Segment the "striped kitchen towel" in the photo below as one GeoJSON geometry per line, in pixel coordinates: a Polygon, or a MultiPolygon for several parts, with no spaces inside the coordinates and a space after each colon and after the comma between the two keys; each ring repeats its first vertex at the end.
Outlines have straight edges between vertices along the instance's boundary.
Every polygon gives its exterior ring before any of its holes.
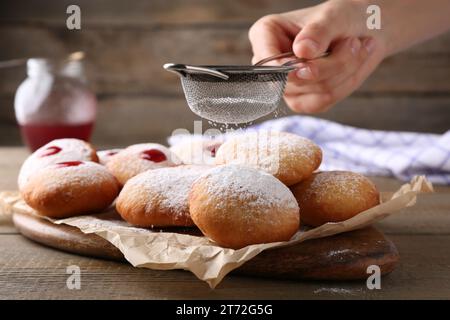
{"type": "Polygon", "coordinates": [[[352,127],[325,120],[307,116],[290,116],[267,121],[252,127],[252,129],[262,129],[291,132],[310,139],[319,145],[323,151],[323,160],[320,170],[348,170],[368,175],[393,176],[402,180],[409,181],[414,175],[425,175],[431,183],[450,185],[450,130],[441,135],[435,134],[387,131],[371,130],[352,127]]]}
{"type": "MultiPolygon", "coordinates": [[[[330,121],[308,116],[290,116],[271,120],[252,126],[248,130],[261,129],[290,132],[311,139],[323,149],[323,161],[319,170],[347,170],[361,173],[367,175],[392,176],[408,182],[415,175],[425,175],[431,183],[450,185],[450,130],[441,135],[437,134],[387,131],[363,129],[344,125],[330,121]]],[[[170,145],[181,143],[187,139],[204,139],[204,135],[198,134],[192,135],[172,135],[168,140],[170,145]]],[[[215,137],[220,140],[226,140],[227,136],[238,134],[243,131],[237,131],[215,137]]]]}

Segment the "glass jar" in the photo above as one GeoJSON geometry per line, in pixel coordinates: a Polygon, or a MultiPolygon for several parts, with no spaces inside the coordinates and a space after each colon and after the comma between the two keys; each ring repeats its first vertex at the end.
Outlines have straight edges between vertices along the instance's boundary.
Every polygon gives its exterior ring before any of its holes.
{"type": "Polygon", "coordinates": [[[16,92],[14,104],[16,117],[24,141],[33,151],[52,140],[62,138],[78,138],[86,141],[90,139],[96,117],[97,102],[94,93],[88,88],[84,74],[82,60],[72,60],[61,62],[40,58],[33,58],[27,60],[27,78],[21,83],[16,92]]]}

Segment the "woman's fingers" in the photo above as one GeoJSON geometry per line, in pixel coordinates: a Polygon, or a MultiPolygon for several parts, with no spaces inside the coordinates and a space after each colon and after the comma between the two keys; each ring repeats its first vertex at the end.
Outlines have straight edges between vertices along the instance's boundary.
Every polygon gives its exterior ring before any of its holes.
{"type": "Polygon", "coordinates": [[[323,112],[328,110],[329,106],[333,105],[331,98],[332,97],[328,95],[313,93],[308,94],[294,95],[285,95],[284,99],[287,105],[295,112],[308,114],[313,113],[323,112]]]}
{"type": "Polygon", "coordinates": [[[356,89],[359,85],[355,75],[354,75],[346,79],[343,83],[329,91],[320,93],[308,93],[292,95],[286,95],[285,98],[286,103],[291,107],[294,111],[304,113],[314,113],[325,112],[335,104],[347,96],[356,89]]]}
{"type": "Polygon", "coordinates": [[[296,75],[293,75],[286,87],[285,94],[304,93],[316,93],[327,92],[338,86],[349,77],[358,71],[363,63],[366,61],[370,53],[367,48],[362,45],[359,39],[354,38],[344,41],[337,46],[337,50],[333,51],[333,54],[326,58],[316,60],[310,62],[315,64],[313,68],[317,73],[317,81],[295,79],[296,75]]]}
{"type": "Polygon", "coordinates": [[[298,58],[299,57],[310,59],[316,58],[328,50],[334,40],[339,38],[342,33],[342,29],[335,26],[340,24],[335,22],[333,17],[328,17],[327,19],[321,18],[306,24],[296,36],[293,42],[292,49],[298,58]]]}
{"type": "Polygon", "coordinates": [[[260,19],[252,25],[249,31],[249,39],[251,43],[254,56],[253,55],[252,63],[254,63],[268,57],[285,52],[291,51],[290,47],[292,42],[293,35],[298,32],[296,26],[290,24],[286,21],[281,21],[277,15],[269,15],[260,19]]]}
{"type": "Polygon", "coordinates": [[[305,80],[311,82],[318,82],[335,76],[342,72],[352,69],[358,64],[360,55],[361,41],[357,38],[351,38],[339,41],[338,41],[333,48],[329,56],[309,61],[309,62],[297,65],[298,69],[295,74],[300,80],[305,80]]]}
{"type": "Polygon", "coordinates": [[[309,113],[322,112],[326,111],[332,106],[349,95],[360,86],[367,77],[375,69],[379,62],[380,58],[372,55],[375,47],[375,41],[369,38],[363,40],[362,43],[363,48],[360,50],[366,50],[362,54],[364,58],[357,71],[350,74],[343,80],[335,79],[335,83],[330,82],[327,86],[317,87],[313,89],[312,87],[300,86],[296,90],[286,91],[285,94],[285,100],[291,109],[297,112],[309,113]]]}

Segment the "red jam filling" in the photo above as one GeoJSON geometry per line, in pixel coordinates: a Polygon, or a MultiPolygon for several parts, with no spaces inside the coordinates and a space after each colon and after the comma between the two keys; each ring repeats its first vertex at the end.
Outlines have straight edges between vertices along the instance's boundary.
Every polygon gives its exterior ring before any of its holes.
{"type": "Polygon", "coordinates": [[[44,157],[53,155],[58,153],[63,149],[57,146],[50,146],[46,148],[40,156],[40,157],[44,157]]]}
{"type": "Polygon", "coordinates": [[[218,147],[217,145],[212,145],[214,146],[209,146],[206,148],[210,153],[211,157],[215,157],[216,155],[216,154],[218,147]]]}
{"type": "Polygon", "coordinates": [[[165,154],[159,150],[155,149],[148,149],[150,150],[146,150],[141,153],[141,158],[147,160],[157,163],[160,162],[167,160],[167,158],[165,154]]]}
{"type": "Polygon", "coordinates": [[[81,165],[84,162],[80,161],[66,161],[68,162],[63,162],[57,163],[58,167],[72,167],[81,165]]]}
{"type": "Polygon", "coordinates": [[[105,154],[108,156],[112,156],[117,154],[119,152],[115,151],[110,151],[105,154]]]}

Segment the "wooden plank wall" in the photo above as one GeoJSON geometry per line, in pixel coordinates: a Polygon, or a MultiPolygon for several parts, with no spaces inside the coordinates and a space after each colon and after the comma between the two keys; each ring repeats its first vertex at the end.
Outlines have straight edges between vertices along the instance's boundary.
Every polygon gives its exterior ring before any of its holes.
{"type": "MultiPolygon", "coordinates": [[[[103,145],[123,145],[144,141],[163,141],[176,128],[192,129],[194,120],[198,119],[187,107],[177,77],[163,70],[162,65],[167,62],[187,62],[195,64],[247,64],[252,56],[247,36],[248,29],[255,20],[266,14],[291,10],[316,3],[310,0],[231,0],[199,0],[183,1],[179,0],[125,1],[121,0],[71,1],[41,0],[37,1],[15,0],[1,0],[0,5],[0,60],[33,56],[60,56],[76,50],[87,51],[89,79],[99,98],[99,115],[93,142],[103,145]],[[70,31],[65,28],[66,8],[70,4],[79,4],[82,12],[82,31],[70,31]]],[[[450,34],[446,34],[403,53],[385,60],[381,66],[359,90],[332,110],[318,116],[356,126],[390,130],[407,130],[427,132],[445,132],[450,126],[450,34]]],[[[20,67],[0,70],[0,145],[17,145],[21,143],[13,112],[14,91],[25,76],[25,69],[20,67]]]]}

